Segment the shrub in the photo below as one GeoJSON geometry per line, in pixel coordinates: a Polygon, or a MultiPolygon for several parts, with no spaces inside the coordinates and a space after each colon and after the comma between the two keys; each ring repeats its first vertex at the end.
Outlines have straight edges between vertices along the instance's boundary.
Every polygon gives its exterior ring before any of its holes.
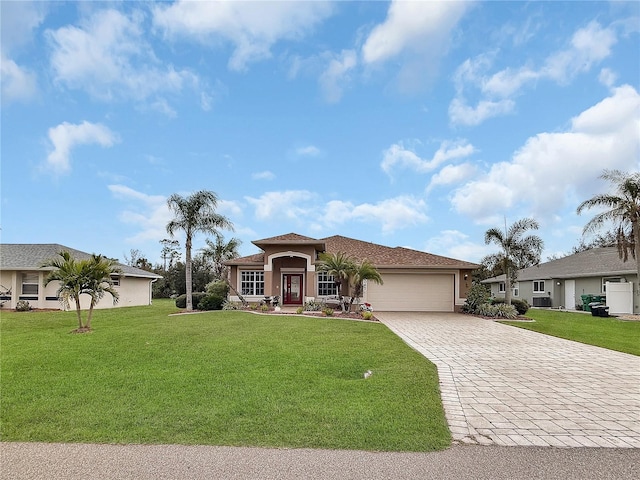
{"type": "Polygon", "coordinates": [[[239,302],[235,302],[227,300],[225,300],[222,306],[222,310],[239,310],[241,305],[239,302]]]}
{"type": "Polygon", "coordinates": [[[473,283],[467,294],[467,298],[463,307],[463,311],[467,313],[478,313],[477,310],[480,306],[489,302],[490,297],[490,293],[486,286],[479,283],[473,283]]]}
{"type": "MultiPolygon", "coordinates": [[[[194,292],[192,295],[192,303],[193,309],[198,309],[198,305],[201,299],[207,295],[206,293],[202,292],[194,292]]],[[[175,304],[177,308],[186,308],[186,294],[182,294],[176,298],[175,304]]]]}
{"type": "Polygon", "coordinates": [[[304,311],[304,307],[301,306],[296,309],[296,313],[298,314],[302,314],[304,311]]]}
{"type": "Polygon", "coordinates": [[[373,316],[373,313],[370,311],[363,311],[362,313],[362,317],[366,320],[371,320],[373,316]]]}
{"type": "Polygon", "coordinates": [[[333,316],[334,310],[330,308],[325,308],[321,311],[325,314],[324,315],[328,317],[333,316]]]}
{"type": "Polygon", "coordinates": [[[249,308],[254,311],[257,311],[259,306],[257,303],[252,303],[254,304],[251,304],[249,308]]]}
{"type": "MultiPolygon", "coordinates": [[[[511,299],[511,303],[516,309],[519,315],[523,315],[527,312],[530,307],[527,301],[517,299],[511,299]]],[[[505,304],[506,300],[502,298],[496,298],[491,300],[491,303],[495,305],[501,304],[505,304]]]]}
{"type": "Polygon", "coordinates": [[[213,294],[209,294],[200,299],[197,309],[202,310],[221,310],[223,305],[224,301],[223,297],[213,294]]]}
{"type": "Polygon", "coordinates": [[[260,306],[260,310],[263,312],[268,312],[270,309],[271,308],[267,305],[265,304],[260,306]]]}
{"type": "Polygon", "coordinates": [[[16,307],[15,310],[20,312],[29,311],[31,310],[31,307],[28,301],[24,300],[20,300],[16,303],[16,307]]]}
{"type": "Polygon", "coordinates": [[[304,311],[322,311],[323,309],[323,304],[319,302],[317,302],[313,300],[310,300],[304,303],[304,311]]]}
{"type": "Polygon", "coordinates": [[[219,280],[208,283],[206,287],[206,293],[216,295],[223,298],[227,298],[229,291],[229,285],[223,280],[219,280]]]}
{"type": "Polygon", "coordinates": [[[478,307],[475,313],[482,316],[500,318],[513,319],[517,318],[518,314],[516,308],[512,305],[508,305],[504,303],[490,304],[492,303],[485,303],[478,307]]]}

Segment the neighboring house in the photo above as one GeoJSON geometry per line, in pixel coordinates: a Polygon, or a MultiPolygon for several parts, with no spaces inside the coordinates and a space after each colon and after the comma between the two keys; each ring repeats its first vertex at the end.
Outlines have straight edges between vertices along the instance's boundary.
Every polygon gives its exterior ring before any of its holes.
{"type": "MultiPolygon", "coordinates": [[[[62,307],[56,295],[60,282],[52,281],[46,287],[44,283],[46,278],[52,267],[40,267],[45,262],[55,258],[63,251],[67,251],[78,260],[90,258],[91,254],[57,244],[0,244],[0,301],[4,308],[14,308],[19,300],[27,300],[32,308],[45,308],[56,309],[62,307]]],[[[129,306],[150,305],[152,300],[152,283],[162,277],[156,274],[130,266],[117,264],[122,271],[118,276],[114,276],[115,288],[119,293],[119,300],[116,306],[129,306]]],[[[107,293],[94,308],[109,308],[114,306],[112,296],[107,293]]],[[[81,295],[81,305],[83,309],[89,307],[89,295],[81,295]]]]}
{"type": "MultiPolygon", "coordinates": [[[[305,301],[325,299],[337,295],[337,287],[333,277],[317,270],[319,253],[345,253],[357,260],[367,259],[376,266],[384,282],[382,286],[369,281],[359,303],[368,302],[378,311],[436,311],[451,312],[459,310],[464,303],[467,291],[471,284],[471,272],[480,265],[401,247],[392,248],[341,236],[316,239],[292,233],[251,242],[263,252],[225,262],[230,267],[230,280],[233,286],[246,300],[254,302],[261,300],[266,296],[280,296],[282,305],[302,305],[305,301]]],[[[343,295],[349,296],[348,286],[345,281],[342,288],[343,295]]]]}
{"type": "MultiPolygon", "coordinates": [[[[634,286],[637,279],[636,261],[631,258],[626,262],[620,260],[616,246],[592,249],[520,270],[517,280],[513,286],[513,298],[526,300],[531,306],[573,309],[580,308],[582,304],[582,295],[606,296],[606,302],[610,307],[610,313],[631,313],[638,312],[639,299],[634,297],[634,286]]],[[[505,274],[482,281],[491,286],[492,296],[505,298],[505,274]]]]}

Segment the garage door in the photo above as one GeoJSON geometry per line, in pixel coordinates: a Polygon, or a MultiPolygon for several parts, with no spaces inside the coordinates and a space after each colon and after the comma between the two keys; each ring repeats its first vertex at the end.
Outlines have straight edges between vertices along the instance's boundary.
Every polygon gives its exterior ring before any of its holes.
{"type": "Polygon", "coordinates": [[[372,282],[368,282],[366,296],[367,302],[372,304],[374,310],[381,311],[435,311],[450,312],[454,311],[454,276],[450,274],[411,274],[391,273],[382,275],[384,285],[378,285],[372,282]]]}

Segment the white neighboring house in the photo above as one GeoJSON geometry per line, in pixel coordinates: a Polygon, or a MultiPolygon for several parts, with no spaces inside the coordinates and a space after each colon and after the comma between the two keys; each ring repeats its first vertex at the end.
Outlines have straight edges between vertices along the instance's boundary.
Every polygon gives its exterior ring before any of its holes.
{"type": "MultiPolygon", "coordinates": [[[[56,294],[60,283],[54,280],[46,286],[43,284],[52,267],[40,267],[43,263],[59,256],[60,251],[68,251],[77,261],[90,258],[91,254],[57,244],[0,244],[0,303],[2,307],[14,309],[19,300],[27,300],[33,309],[59,309],[63,308],[56,294]]],[[[121,272],[118,276],[114,276],[115,288],[119,293],[119,300],[115,307],[151,305],[152,301],[152,283],[163,277],[154,273],[118,263],[121,272]]],[[[112,296],[107,293],[94,308],[114,308],[112,296]]],[[[81,307],[88,310],[90,300],[88,295],[82,295],[81,300],[81,307]]]]}

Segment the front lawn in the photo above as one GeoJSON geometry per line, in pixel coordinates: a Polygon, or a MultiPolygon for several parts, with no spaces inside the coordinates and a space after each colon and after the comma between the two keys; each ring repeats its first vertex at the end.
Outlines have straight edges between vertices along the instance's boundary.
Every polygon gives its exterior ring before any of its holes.
{"type": "Polygon", "coordinates": [[[326,318],[309,318],[281,315],[257,315],[247,312],[223,311],[174,316],[167,316],[176,310],[170,301],[156,301],[152,307],[119,308],[95,311],[92,334],[69,334],[77,324],[74,312],[1,312],[1,365],[0,421],[2,441],[231,445],[281,447],[301,447],[398,451],[425,451],[446,448],[451,442],[439,394],[436,368],[381,324],[326,318]],[[365,380],[362,373],[370,369],[374,375],[365,380]]]}
{"type": "Polygon", "coordinates": [[[612,317],[596,317],[586,314],[554,310],[536,309],[530,309],[525,316],[535,320],[535,322],[501,322],[511,325],[554,336],[636,355],[640,355],[640,321],[627,321],[612,317]]]}

